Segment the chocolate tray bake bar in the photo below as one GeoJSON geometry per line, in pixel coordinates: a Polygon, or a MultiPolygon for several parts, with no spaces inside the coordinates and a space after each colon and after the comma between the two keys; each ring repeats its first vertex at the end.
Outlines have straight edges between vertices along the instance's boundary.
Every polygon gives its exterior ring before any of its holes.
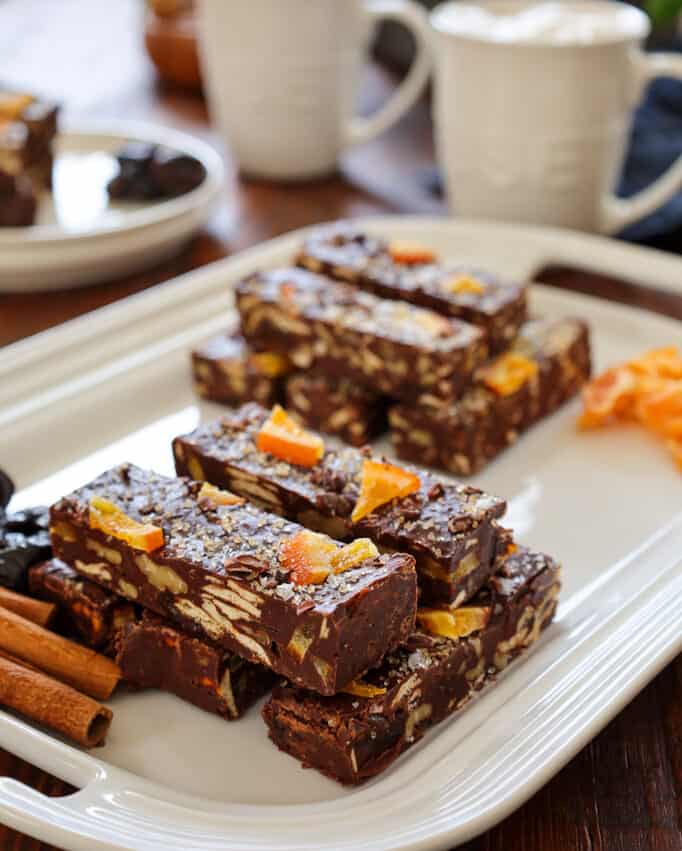
{"type": "Polygon", "coordinates": [[[325,694],[334,694],[406,639],[414,625],[417,590],[413,557],[402,553],[367,558],[314,584],[307,581],[309,564],[326,552],[332,559],[343,547],[325,536],[316,536],[312,553],[308,548],[308,532],[298,525],[266,513],[232,495],[186,479],[169,478],[124,463],[54,504],[49,512],[54,553],[89,579],[173,621],[184,631],[209,640],[253,662],[264,664],[295,682],[325,694]]]}
{"type": "Polygon", "coordinates": [[[458,475],[470,475],[480,470],[492,459],[515,441],[520,433],[551,413],[576,394],[590,376],[590,349],[588,328],[584,322],[572,318],[554,322],[538,321],[526,323],[512,351],[522,358],[508,369],[509,355],[503,355],[486,369],[496,386],[491,386],[478,377],[474,386],[457,401],[446,404],[432,396],[423,395],[415,405],[397,405],[388,410],[392,441],[396,454],[401,458],[443,468],[458,475]],[[526,366],[523,372],[516,371],[519,363],[526,366]]]}
{"type": "Polygon", "coordinates": [[[345,784],[358,784],[386,769],[397,757],[421,738],[428,729],[456,711],[516,657],[536,642],[543,628],[552,620],[560,587],[558,566],[551,558],[522,549],[508,558],[503,568],[471,605],[490,614],[485,626],[460,638],[448,638],[417,630],[404,647],[387,657],[381,666],[367,674],[350,693],[325,698],[285,684],[276,686],[263,711],[271,739],[278,747],[308,765],[345,784]]]}
{"type": "Polygon", "coordinates": [[[192,352],[192,369],[195,389],[200,396],[208,400],[234,406],[238,406],[247,401],[255,401],[270,407],[284,398],[283,377],[290,369],[286,359],[279,355],[250,353],[243,339],[237,334],[223,333],[211,339],[192,352]]]}
{"type": "Polygon", "coordinates": [[[125,682],[141,688],[152,688],[169,692],[201,708],[230,720],[236,720],[257,700],[270,690],[276,677],[269,668],[249,662],[234,654],[181,632],[169,623],[153,613],[146,611],[139,622],[128,624],[119,634],[116,660],[125,682]]]}
{"type": "Polygon", "coordinates": [[[432,474],[421,471],[419,493],[383,505],[358,522],[352,523],[350,519],[358,494],[360,473],[367,453],[356,449],[326,450],[319,462],[311,468],[292,465],[256,449],[256,436],[270,413],[257,405],[249,404],[211,424],[201,426],[190,434],[175,439],[173,449],[178,473],[211,482],[241,495],[274,512],[295,520],[305,526],[326,532],[339,540],[365,535],[383,549],[408,552],[415,556],[423,600],[460,604],[473,595],[493,572],[496,557],[507,544],[507,533],[494,522],[503,515],[506,508],[505,501],[468,486],[443,483],[432,474]]]}
{"type": "Polygon", "coordinates": [[[257,273],[239,283],[236,291],[242,334],[253,348],[260,351],[275,351],[289,356],[295,365],[303,370],[311,367],[333,379],[343,378],[366,385],[375,392],[410,401],[422,391],[444,398],[454,398],[469,381],[474,370],[486,359],[487,349],[483,333],[473,326],[403,302],[381,299],[350,286],[299,268],[290,268],[257,273]]]}
{"type": "Polygon", "coordinates": [[[361,385],[345,380],[336,380],[302,371],[289,377],[286,382],[286,406],[305,426],[336,436],[352,446],[363,446],[387,429],[387,400],[361,385]]]}
{"type": "Polygon", "coordinates": [[[117,631],[138,617],[134,604],[111,593],[92,581],[84,578],[66,564],[58,559],[52,559],[28,569],[28,589],[31,596],[57,604],[58,610],[56,630],[96,650],[112,655],[117,631]]]}
{"type": "Polygon", "coordinates": [[[527,315],[526,287],[517,284],[503,283],[487,272],[475,268],[439,264],[436,258],[426,256],[422,262],[400,262],[389,241],[357,230],[350,223],[318,228],[305,242],[297,258],[298,264],[312,271],[351,283],[381,298],[405,301],[479,326],[486,332],[491,351],[495,353],[507,347],[516,336],[527,315]]]}

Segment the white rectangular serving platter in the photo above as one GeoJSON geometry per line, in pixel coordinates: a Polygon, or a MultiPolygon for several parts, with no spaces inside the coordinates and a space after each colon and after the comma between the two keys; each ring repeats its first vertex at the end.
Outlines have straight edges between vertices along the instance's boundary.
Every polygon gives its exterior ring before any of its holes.
{"type": "MultiPolygon", "coordinates": [[[[80,791],[65,798],[48,798],[11,779],[0,779],[0,821],[66,849],[264,850],[269,849],[446,849],[495,824],[534,793],[590,739],[682,648],[682,479],[662,447],[633,428],[578,435],[575,402],[531,431],[473,482],[510,500],[508,521],[522,541],[557,556],[564,564],[564,587],[557,619],[535,650],[458,715],[433,730],[385,774],[357,790],[344,789],[277,751],[268,741],[257,707],[239,722],[228,724],[165,693],[122,694],[112,701],[115,717],[106,747],[86,754],[10,715],[0,712],[0,746],[77,786],[80,791]]],[[[2,350],[0,362],[0,462],[20,483],[15,506],[51,501],[123,459],[171,473],[170,438],[219,413],[217,406],[198,405],[190,386],[188,349],[231,321],[232,283],[253,269],[287,262],[303,236],[298,231],[2,350]]],[[[476,262],[510,277],[526,277],[548,261],[575,264],[681,292],[682,262],[657,253],[583,235],[543,229],[406,217],[361,222],[368,230],[424,242],[446,258],[476,262]]],[[[650,313],[546,287],[532,287],[532,312],[549,316],[580,315],[592,324],[597,370],[659,344],[682,343],[682,324],[650,313]]]]}

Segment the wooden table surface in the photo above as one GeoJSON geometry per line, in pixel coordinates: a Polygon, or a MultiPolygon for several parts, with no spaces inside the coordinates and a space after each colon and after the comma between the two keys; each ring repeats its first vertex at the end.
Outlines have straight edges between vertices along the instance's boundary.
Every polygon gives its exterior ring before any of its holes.
{"type": "MultiPolygon", "coordinates": [[[[469,851],[680,851],[682,842],[682,656],[672,663],[584,750],[524,806],[496,828],[464,846],[469,851]]],[[[339,175],[316,183],[288,186],[239,180],[228,157],[229,180],[220,206],[207,228],[178,258],[144,274],[81,290],[36,295],[0,295],[0,345],[7,344],[293,228],[334,218],[389,213],[445,213],[442,203],[428,192],[421,175],[434,161],[428,105],[424,102],[383,138],[345,156],[339,175]]],[[[95,118],[130,118],[157,122],[193,132],[222,148],[217,134],[209,127],[205,108],[198,96],[158,86],[141,46],[141,4],[135,0],[60,0],[4,0],[0,5],[0,80],[22,84],[62,99],[68,121],[95,118]]],[[[557,285],[592,292],[682,318],[682,299],[571,269],[552,269],[542,279],[557,285]]],[[[11,776],[50,795],[67,794],[67,785],[0,750],[0,775],[11,776]]],[[[362,110],[372,109],[393,86],[389,73],[371,67],[363,84],[362,110]]],[[[0,848],[15,851],[35,851],[49,847],[0,826],[0,848]]],[[[680,245],[678,237],[666,243],[680,245]]]]}

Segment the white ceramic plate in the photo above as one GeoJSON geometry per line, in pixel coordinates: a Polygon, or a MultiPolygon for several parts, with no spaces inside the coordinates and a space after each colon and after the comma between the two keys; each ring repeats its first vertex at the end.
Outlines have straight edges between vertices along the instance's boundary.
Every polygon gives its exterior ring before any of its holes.
{"type": "MultiPolygon", "coordinates": [[[[257,708],[232,725],[161,693],[122,694],[113,701],[115,720],[105,749],[85,754],[13,717],[0,713],[0,745],[80,788],[74,796],[52,800],[10,779],[0,780],[0,817],[6,824],[67,849],[292,850],[361,848],[376,851],[448,848],[491,826],[517,807],[554,774],[682,648],[682,479],[660,445],[629,428],[579,436],[574,427],[576,402],[531,431],[473,482],[510,499],[509,519],[522,540],[563,560],[565,585],[557,619],[537,648],[459,715],[440,725],[382,776],[356,791],[344,789],[277,751],[268,741],[257,708]]],[[[302,237],[291,234],[4,350],[0,365],[0,460],[21,482],[16,506],[53,499],[124,458],[171,472],[170,438],[219,410],[195,403],[188,374],[188,347],[227,324],[231,302],[230,283],[257,267],[286,262],[302,237]]],[[[681,265],[653,252],[558,231],[413,218],[369,221],[368,229],[425,242],[447,257],[477,260],[492,268],[524,275],[546,260],[571,261],[675,289],[681,265]]],[[[532,293],[533,310],[551,316],[582,315],[593,324],[597,369],[663,342],[682,342],[681,324],[648,313],[536,285],[532,293]]]]}
{"type": "Polygon", "coordinates": [[[203,225],[223,183],[223,167],[221,159],[211,147],[192,136],[163,127],[133,123],[110,123],[64,130],[57,138],[52,191],[41,194],[35,225],[28,228],[0,228],[0,292],[34,291],[81,286],[132,273],[159,262],[180,250],[188,239],[203,225]],[[195,157],[205,165],[206,179],[192,192],[167,200],[143,202],[109,201],[106,188],[108,182],[117,172],[115,153],[130,140],[163,144],[195,157]]]}

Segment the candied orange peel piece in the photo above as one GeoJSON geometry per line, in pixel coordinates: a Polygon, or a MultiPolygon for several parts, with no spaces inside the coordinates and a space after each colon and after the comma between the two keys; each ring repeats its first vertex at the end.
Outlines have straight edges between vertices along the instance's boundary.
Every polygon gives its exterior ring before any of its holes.
{"type": "Polygon", "coordinates": [[[644,353],[639,357],[610,368],[587,384],[583,391],[583,410],[578,420],[578,426],[583,429],[600,427],[616,421],[628,421],[638,423],[665,440],[676,464],[682,469],[682,355],[677,347],[667,346],[644,353]]]}
{"type": "Polygon", "coordinates": [[[269,418],[258,433],[256,443],[258,450],[272,455],[297,466],[310,467],[314,466],[323,456],[325,447],[322,438],[315,434],[304,429],[279,405],[275,405],[269,418]]]}
{"type": "Polygon", "coordinates": [[[224,506],[244,504],[245,499],[230,492],[219,488],[205,481],[202,485],[198,495],[199,499],[204,499],[208,500],[216,505],[224,506]]]}
{"type": "Polygon", "coordinates": [[[432,263],[436,261],[436,254],[432,250],[420,243],[407,240],[395,240],[390,243],[389,248],[389,254],[394,262],[403,265],[416,265],[432,263]]]}
{"type": "Polygon", "coordinates": [[[485,285],[478,279],[472,276],[466,275],[456,275],[445,280],[443,284],[443,289],[447,292],[454,294],[466,293],[477,294],[482,294],[485,290],[485,285]]]}
{"type": "Polygon", "coordinates": [[[491,611],[489,607],[460,607],[452,610],[444,609],[418,609],[417,614],[417,622],[425,630],[436,635],[454,639],[465,637],[484,628],[488,623],[491,611]]]}
{"type": "Polygon", "coordinates": [[[330,562],[332,557],[338,550],[336,544],[325,535],[307,530],[302,530],[296,534],[282,542],[278,555],[279,563],[282,569],[289,572],[291,581],[296,585],[317,584],[323,583],[332,571],[330,562]]]}
{"type": "Polygon", "coordinates": [[[615,367],[606,371],[601,375],[591,381],[584,387],[582,395],[583,403],[583,411],[578,421],[579,428],[592,428],[602,425],[614,417],[627,415],[635,400],[637,385],[636,377],[628,370],[621,367],[615,367]]]}
{"type": "Polygon", "coordinates": [[[375,544],[369,538],[359,538],[339,549],[332,555],[330,563],[333,573],[338,574],[344,572],[357,566],[368,559],[375,558],[380,554],[375,544]]]}
{"type": "Polygon", "coordinates": [[[396,498],[402,498],[418,491],[421,483],[419,476],[407,470],[388,463],[365,459],[362,467],[360,492],[351,517],[353,523],[361,520],[382,505],[396,498]]]}
{"type": "Polygon", "coordinates": [[[538,364],[531,359],[517,352],[509,352],[497,358],[491,363],[480,370],[479,375],[485,384],[498,395],[505,396],[511,395],[538,374],[538,364]]]}
{"type": "Polygon", "coordinates": [[[358,697],[369,698],[380,696],[386,693],[387,689],[369,684],[360,680],[354,680],[341,691],[358,697]]]}
{"type": "Polygon", "coordinates": [[[164,545],[164,534],[161,528],[152,524],[139,522],[130,517],[117,506],[108,500],[98,496],[92,496],[89,505],[89,525],[91,529],[96,529],[125,542],[134,548],[149,552],[156,550],[164,545]]]}
{"type": "Polygon", "coordinates": [[[288,374],[291,370],[291,363],[287,357],[273,352],[264,352],[262,353],[251,353],[250,358],[251,362],[256,369],[265,376],[271,378],[277,378],[288,374]]]}
{"type": "Polygon", "coordinates": [[[0,117],[10,120],[15,120],[20,118],[25,109],[34,102],[34,97],[28,94],[0,93],[0,117]]]}

